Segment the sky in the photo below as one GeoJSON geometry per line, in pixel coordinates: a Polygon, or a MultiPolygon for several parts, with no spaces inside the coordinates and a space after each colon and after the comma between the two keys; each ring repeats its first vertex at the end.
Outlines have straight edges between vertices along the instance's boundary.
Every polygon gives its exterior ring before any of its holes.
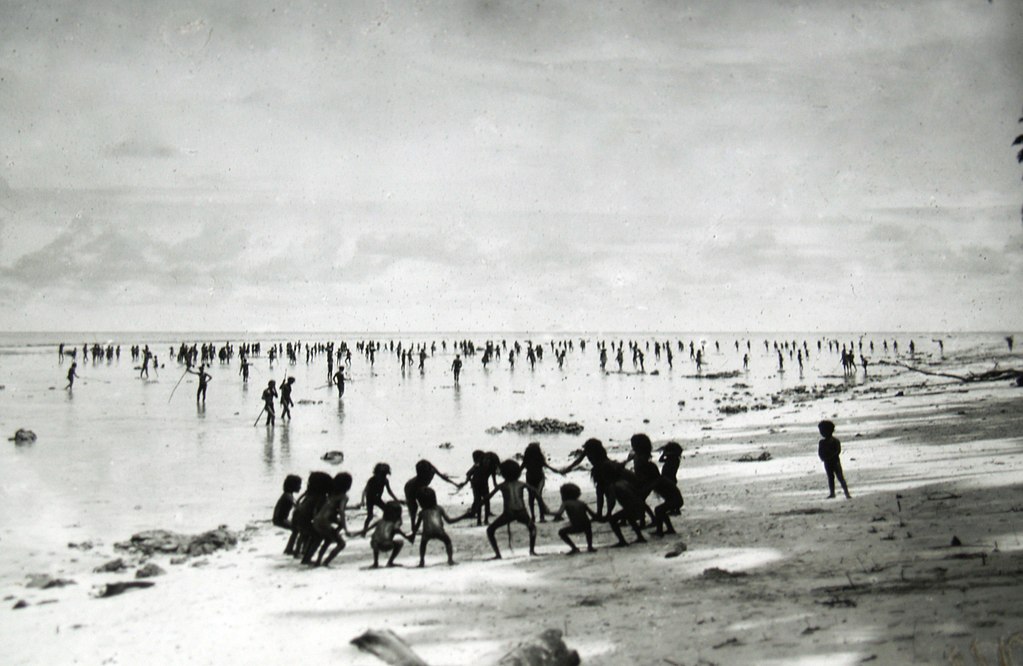
{"type": "Polygon", "coordinates": [[[187,2],[1,0],[0,10],[0,330],[275,331],[1023,331],[1023,171],[1010,144],[1023,129],[1023,0],[781,1],[501,2],[497,1],[187,2]]]}

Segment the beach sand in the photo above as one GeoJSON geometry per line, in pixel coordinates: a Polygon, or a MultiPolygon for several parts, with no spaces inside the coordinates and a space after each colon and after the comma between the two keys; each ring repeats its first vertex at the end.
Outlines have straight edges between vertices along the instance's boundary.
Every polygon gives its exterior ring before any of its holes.
{"type": "MultiPolygon", "coordinates": [[[[895,391],[830,396],[781,410],[769,410],[710,422],[701,439],[684,441],[685,453],[679,479],[687,504],[675,524],[678,535],[618,550],[606,525],[596,526],[597,553],[566,557],[554,523],[539,524],[538,557],[528,557],[525,529],[514,527],[512,550],[503,529],[498,538],[507,559],[492,563],[483,528],[460,524],[451,528],[458,566],[446,567],[441,544],[432,544],[424,571],[415,568],[419,545],[404,547],[399,568],[372,571],[368,541],[354,538],[330,568],[309,569],[281,554],[286,534],[266,523],[228,526],[244,533],[238,547],[173,565],[166,556],[151,558],[168,573],[152,580],[155,586],[97,599],[89,593],[103,583],[133,579],[134,566],[124,573],[92,573],[93,568],[115,557],[131,558],[112,547],[132,535],[114,534],[88,551],[70,547],[24,563],[24,579],[6,581],[0,591],[5,606],[0,631],[5,663],[163,664],[250,663],[383,663],[351,646],[350,640],[368,629],[391,629],[431,664],[489,664],[523,638],[556,627],[587,664],[733,664],[982,663],[971,651],[993,664],[1001,640],[1020,663],[1023,646],[1011,639],[1023,630],[1023,390],[1008,383],[923,382],[897,396],[895,391]],[[836,421],[852,498],[826,500],[826,479],[816,452],[816,422],[824,416],[836,421]],[[74,584],[48,590],[27,587],[30,572],[73,580],[74,584]],[[734,462],[749,451],[771,453],[767,462],[734,462]],[[687,549],[675,558],[664,557],[682,541],[687,549]]],[[[440,503],[454,513],[468,501],[467,491],[453,498],[440,486],[440,503]]],[[[592,503],[592,487],[585,472],[570,474],[592,503]]],[[[546,494],[552,502],[561,478],[551,476],[546,494]]]]}

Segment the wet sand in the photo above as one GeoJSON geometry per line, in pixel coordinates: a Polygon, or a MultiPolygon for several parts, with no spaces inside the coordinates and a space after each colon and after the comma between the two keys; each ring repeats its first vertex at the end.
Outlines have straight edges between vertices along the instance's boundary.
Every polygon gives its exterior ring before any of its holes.
{"type": "MultiPolygon", "coordinates": [[[[700,440],[688,440],[679,479],[686,501],[676,536],[617,550],[607,526],[596,526],[597,554],[566,557],[555,524],[539,524],[539,558],[526,556],[526,531],[514,527],[511,551],[504,530],[498,538],[507,559],[492,563],[483,528],[461,524],[450,529],[459,565],[445,566],[442,546],[432,543],[425,570],[415,569],[419,546],[406,547],[395,570],[366,570],[371,561],[367,540],[354,539],[329,569],[309,570],[281,553],[286,535],[266,523],[250,524],[237,548],[173,565],[160,555],[151,559],[168,571],[151,587],[100,600],[89,595],[96,584],[132,579],[134,568],[120,574],[92,574],[92,568],[118,555],[111,546],[131,535],[113,534],[90,550],[54,550],[23,569],[76,581],[65,587],[39,590],[13,579],[0,588],[6,606],[0,632],[9,663],[220,663],[233,659],[272,664],[308,659],[323,663],[380,664],[348,643],[365,629],[392,629],[432,664],[487,664],[525,636],[558,627],[587,664],[802,663],[974,663],[971,648],[994,664],[999,641],[1007,642],[1023,628],[1023,439],[1023,390],[1006,382],[975,384],[924,381],[882,391],[821,397],[784,410],[765,410],[709,423],[700,440]],[[835,419],[853,500],[826,500],[826,480],[816,453],[816,421],[825,416],[835,419]],[[765,462],[734,462],[741,454],[765,450],[771,455],[765,462]],[[681,541],[688,548],[677,557],[665,558],[681,541]]],[[[466,492],[452,498],[441,484],[440,503],[456,512],[469,501],[466,492]]],[[[592,502],[592,488],[584,471],[570,474],[592,502]]],[[[560,477],[549,477],[547,497],[553,499],[560,477]]]]}

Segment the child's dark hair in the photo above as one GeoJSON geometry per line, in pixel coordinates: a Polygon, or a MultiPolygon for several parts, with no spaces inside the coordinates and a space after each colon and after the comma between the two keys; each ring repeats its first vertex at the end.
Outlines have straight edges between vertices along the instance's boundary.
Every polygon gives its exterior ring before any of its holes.
{"type": "Polygon", "coordinates": [[[835,430],[835,425],[832,421],[828,420],[822,420],[818,425],[819,432],[824,436],[827,437],[831,436],[835,430]]]}
{"type": "Polygon", "coordinates": [[[421,460],[416,463],[415,468],[416,476],[421,479],[431,478],[436,474],[436,469],[432,463],[426,460],[421,460]]]}
{"type": "Polygon", "coordinates": [[[474,450],[472,453],[473,462],[478,464],[484,460],[485,454],[482,450],[474,450]]]}
{"type": "Polygon", "coordinates": [[[630,443],[633,450],[638,454],[648,458],[652,455],[652,443],[649,437],[643,433],[636,433],[630,439],[630,443]]]}
{"type": "Polygon", "coordinates": [[[516,461],[508,459],[501,462],[499,468],[502,477],[509,481],[516,481],[520,477],[521,471],[520,465],[516,461]]]}
{"type": "Polygon", "coordinates": [[[581,495],[581,490],[578,485],[571,483],[565,483],[560,488],[560,493],[562,500],[578,500],[581,495]]]}
{"type": "Polygon", "coordinates": [[[437,498],[436,493],[432,488],[424,487],[418,493],[418,500],[419,504],[422,509],[431,509],[437,507],[437,498]]]}
{"type": "Polygon", "coordinates": [[[374,466],[373,473],[374,476],[379,476],[383,475],[385,476],[391,473],[391,469],[388,463],[378,463],[374,466]]]}
{"type": "Polygon", "coordinates": [[[329,491],[332,481],[330,475],[325,472],[319,471],[315,471],[310,473],[307,483],[307,494],[312,495],[318,495],[325,494],[329,491]]]}
{"type": "Polygon", "coordinates": [[[530,442],[524,451],[522,459],[525,466],[532,464],[541,465],[546,462],[546,458],[540,446],[540,442],[530,442]]]}
{"type": "Polygon", "coordinates": [[[669,441],[659,449],[662,451],[662,456],[667,457],[682,457],[683,450],[680,444],[674,441],[669,441]]]}
{"type": "Polygon", "coordinates": [[[291,493],[300,491],[302,483],[301,477],[293,474],[288,474],[283,483],[283,491],[287,493],[291,493]]]}
{"type": "Polygon", "coordinates": [[[350,489],[352,485],[352,478],[350,474],[346,472],[341,472],[333,477],[330,487],[330,492],[333,494],[347,493],[350,489]]]}
{"type": "Polygon", "coordinates": [[[392,522],[400,521],[402,514],[402,505],[398,502],[394,501],[390,501],[385,504],[383,511],[383,519],[392,522]]]}

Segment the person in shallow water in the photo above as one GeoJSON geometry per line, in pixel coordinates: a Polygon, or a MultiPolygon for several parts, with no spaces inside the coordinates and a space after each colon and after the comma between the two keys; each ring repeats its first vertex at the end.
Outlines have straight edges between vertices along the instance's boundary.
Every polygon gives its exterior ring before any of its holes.
{"type": "Polygon", "coordinates": [[[278,395],[275,380],[270,380],[266,388],[263,392],[261,396],[264,402],[264,410],[266,414],[266,425],[270,426],[275,424],[275,415],[274,400],[278,395]]]}
{"type": "Polygon", "coordinates": [[[208,384],[212,378],[210,374],[205,371],[205,365],[201,364],[198,371],[188,370],[185,371],[198,376],[198,385],[195,402],[205,404],[205,401],[208,384]]]}
{"type": "Polygon", "coordinates": [[[338,397],[339,399],[343,397],[345,390],[345,378],[344,374],[345,366],[341,365],[333,377],[333,383],[337,385],[338,397]]]}

